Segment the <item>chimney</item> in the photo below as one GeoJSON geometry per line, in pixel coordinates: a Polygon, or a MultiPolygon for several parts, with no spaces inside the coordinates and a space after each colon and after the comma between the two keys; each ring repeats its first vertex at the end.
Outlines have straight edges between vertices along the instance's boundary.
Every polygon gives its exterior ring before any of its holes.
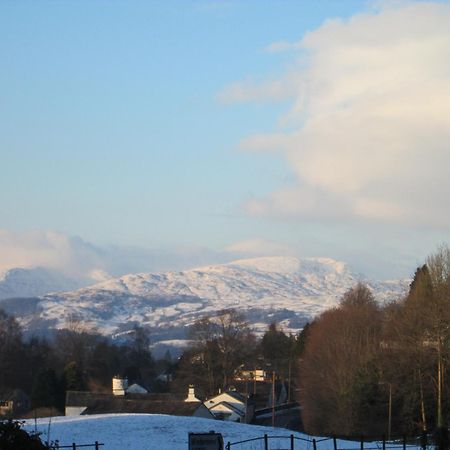
{"type": "Polygon", "coordinates": [[[187,398],[183,401],[188,402],[200,402],[202,401],[195,397],[195,394],[194,385],[189,385],[188,394],[187,398]]]}
{"type": "Polygon", "coordinates": [[[113,395],[118,396],[124,396],[128,387],[128,382],[127,378],[122,378],[118,376],[114,376],[112,380],[112,389],[113,395]]]}

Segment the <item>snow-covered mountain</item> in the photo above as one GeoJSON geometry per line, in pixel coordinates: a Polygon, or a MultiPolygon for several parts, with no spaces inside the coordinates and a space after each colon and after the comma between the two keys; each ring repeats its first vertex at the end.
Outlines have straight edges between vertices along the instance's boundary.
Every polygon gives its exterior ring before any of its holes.
{"type": "Polygon", "coordinates": [[[185,339],[186,327],[205,314],[213,314],[220,309],[233,308],[243,311],[256,331],[262,332],[271,321],[277,321],[288,331],[297,331],[314,316],[335,305],[344,292],[361,280],[366,281],[373,288],[375,296],[381,301],[399,297],[404,291],[407,282],[370,282],[352,273],[345,263],[325,258],[268,257],[235,261],[227,264],[214,265],[177,272],[130,274],[76,290],[60,293],[53,293],[37,298],[9,301],[8,307],[28,329],[63,328],[76,317],[87,327],[107,335],[115,335],[130,329],[136,324],[146,325],[152,328],[152,341],[163,341],[185,339]]]}
{"type": "Polygon", "coordinates": [[[0,272],[0,299],[19,297],[39,296],[44,295],[50,292],[57,292],[71,290],[81,287],[82,283],[78,280],[67,277],[56,271],[47,269],[40,267],[34,268],[14,268],[0,272]]]}

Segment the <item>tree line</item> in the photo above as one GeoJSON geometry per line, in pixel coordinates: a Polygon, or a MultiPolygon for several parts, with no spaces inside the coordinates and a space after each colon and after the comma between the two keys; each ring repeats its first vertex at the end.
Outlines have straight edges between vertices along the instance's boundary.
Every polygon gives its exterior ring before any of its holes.
{"type": "Polygon", "coordinates": [[[298,369],[298,362],[302,349],[302,333],[292,334],[287,334],[275,323],[271,323],[262,337],[258,337],[252,330],[244,314],[233,309],[221,310],[215,315],[201,318],[195,322],[190,331],[189,335],[191,343],[183,353],[178,363],[175,381],[173,389],[178,390],[183,389],[189,384],[195,384],[197,390],[206,397],[214,395],[221,390],[236,386],[236,379],[243,373],[247,373],[248,381],[252,380],[250,373],[255,374],[256,367],[270,373],[275,372],[277,380],[284,381],[288,380],[290,373],[294,374],[298,369]]]}
{"type": "Polygon", "coordinates": [[[323,313],[296,335],[287,334],[274,322],[261,337],[256,336],[243,313],[232,309],[200,318],[191,326],[189,334],[190,343],[176,362],[168,356],[156,361],[149,350],[150,338],[146,328],[135,327],[126,343],[118,344],[102,336],[86,331],[75,319],[66,330],[60,330],[51,341],[39,338],[23,339],[20,327],[14,318],[0,310],[0,388],[20,388],[30,395],[33,407],[56,407],[62,412],[66,390],[111,391],[111,378],[118,373],[131,381],[141,383],[155,392],[186,393],[187,385],[194,384],[198,395],[207,397],[236,384],[238,375],[259,368],[275,373],[278,380],[288,381],[292,392],[297,388],[305,430],[310,434],[351,436],[390,435],[434,430],[448,426],[450,415],[450,384],[448,380],[450,357],[450,249],[446,245],[428,258],[425,264],[417,269],[407,294],[400,299],[380,306],[368,287],[360,282],[343,296],[338,306],[323,313]],[[170,372],[170,383],[158,381],[157,375],[164,371],[170,372]]]}
{"type": "Polygon", "coordinates": [[[33,337],[24,340],[20,324],[13,318],[0,309],[0,394],[13,390],[20,389],[30,396],[32,408],[55,408],[61,412],[64,411],[65,395],[66,390],[89,390],[111,392],[111,378],[118,373],[137,381],[152,378],[158,367],[150,352],[148,334],[143,327],[135,327],[130,334],[130,338],[125,344],[119,345],[103,336],[84,330],[79,322],[73,320],[68,329],[59,330],[52,339],[33,337]]]}
{"type": "Polygon", "coordinates": [[[195,384],[197,396],[205,398],[233,386],[235,377],[244,370],[253,370],[257,367],[265,367],[276,371],[278,378],[286,378],[289,370],[294,373],[294,366],[299,354],[299,336],[287,335],[273,323],[262,338],[258,338],[251,329],[244,315],[236,310],[222,310],[213,315],[200,318],[189,328],[189,344],[179,359],[173,360],[169,354],[158,360],[151,355],[149,329],[136,325],[130,332],[127,340],[119,343],[84,328],[81,322],[75,319],[69,321],[67,329],[58,330],[51,339],[35,337],[24,339],[21,327],[13,317],[0,310],[0,394],[15,389],[20,389],[30,396],[32,409],[39,409],[38,414],[47,412],[41,408],[55,408],[60,412],[64,411],[65,395],[67,390],[103,392],[111,392],[112,377],[118,375],[127,378],[130,384],[136,382],[153,392],[170,392],[186,396],[188,385],[195,384]],[[165,382],[161,374],[168,374],[165,382]]]}
{"type": "Polygon", "coordinates": [[[360,283],[344,295],[338,307],[327,311],[321,315],[309,326],[305,349],[300,362],[300,397],[304,425],[309,433],[318,434],[354,436],[427,432],[448,427],[450,416],[450,386],[448,378],[450,359],[450,249],[444,245],[416,271],[408,292],[403,299],[380,306],[366,286],[360,283]]]}

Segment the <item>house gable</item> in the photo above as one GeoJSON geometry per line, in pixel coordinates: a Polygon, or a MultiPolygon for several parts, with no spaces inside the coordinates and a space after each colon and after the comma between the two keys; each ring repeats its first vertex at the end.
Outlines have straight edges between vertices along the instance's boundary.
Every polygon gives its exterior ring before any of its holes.
{"type": "Polygon", "coordinates": [[[210,410],[217,419],[231,421],[241,421],[245,416],[245,412],[235,407],[231,404],[225,401],[218,403],[211,407],[210,410]]]}
{"type": "Polygon", "coordinates": [[[240,394],[236,392],[224,392],[213,397],[205,401],[206,406],[210,409],[216,405],[225,402],[231,405],[236,409],[244,413],[246,408],[245,402],[245,398],[240,394]]]}

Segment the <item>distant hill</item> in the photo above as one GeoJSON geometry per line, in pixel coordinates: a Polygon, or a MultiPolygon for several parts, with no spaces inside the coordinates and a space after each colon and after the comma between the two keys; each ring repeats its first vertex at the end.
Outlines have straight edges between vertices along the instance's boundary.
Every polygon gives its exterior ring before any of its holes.
{"type": "Polygon", "coordinates": [[[14,268],[0,272],[0,299],[19,297],[30,297],[43,295],[52,292],[57,292],[71,290],[79,288],[84,284],[80,280],[76,280],[63,275],[55,270],[51,270],[40,267],[34,268],[14,268]]]}
{"type": "Polygon", "coordinates": [[[152,343],[180,346],[185,338],[186,328],[202,315],[211,314],[226,308],[233,308],[243,311],[256,332],[263,332],[271,321],[278,321],[286,331],[296,332],[315,316],[323,311],[336,305],[344,292],[361,280],[368,283],[379,301],[396,298],[403,293],[407,285],[407,281],[378,282],[367,280],[351,272],[345,263],[326,258],[267,257],[234,261],[227,264],[214,265],[176,272],[130,274],[76,290],[46,294],[35,300],[8,300],[9,310],[17,303],[16,313],[24,327],[30,330],[50,328],[62,328],[76,316],[84,325],[105,335],[119,336],[137,324],[149,326],[152,331],[152,343]]]}

